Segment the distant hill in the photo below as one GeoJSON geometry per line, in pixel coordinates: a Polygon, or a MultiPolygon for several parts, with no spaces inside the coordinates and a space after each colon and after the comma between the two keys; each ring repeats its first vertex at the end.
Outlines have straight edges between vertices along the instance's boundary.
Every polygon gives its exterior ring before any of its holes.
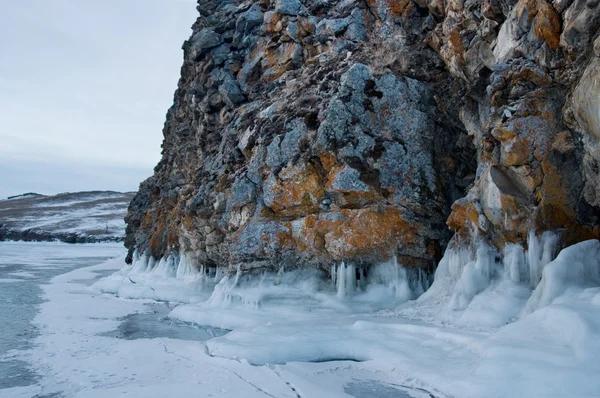
{"type": "Polygon", "coordinates": [[[109,191],[90,191],[88,192],[64,193],[52,196],[48,196],[35,193],[27,193],[10,197],[0,201],[0,240],[49,241],[57,240],[70,243],[78,243],[108,241],[119,241],[123,239],[125,232],[124,216],[134,193],[124,193],[109,191]]]}

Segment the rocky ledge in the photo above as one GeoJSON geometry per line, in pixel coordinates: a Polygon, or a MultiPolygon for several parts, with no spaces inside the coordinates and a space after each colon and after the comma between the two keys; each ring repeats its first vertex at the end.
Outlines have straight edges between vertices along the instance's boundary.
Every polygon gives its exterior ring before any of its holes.
{"type": "Polygon", "coordinates": [[[131,259],[135,250],[160,258],[174,252],[187,254],[198,266],[249,269],[288,265],[329,269],[332,263],[345,261],[365,267],[394,255],[402,265],[434,269],[449,242],[455,245],[482,239],[499,249],[508,243],[525,243],[529,231],[559,230],[565,245],[599,236],[600,198],[600,38],[600,3],[590,0],[469,0],[335,0],[202,0],[190,39],[183,44],[184,61],[177,91],[164,128],[163,156],[152,177],[142,183],[128,210],[126,242],[131,259]]]}

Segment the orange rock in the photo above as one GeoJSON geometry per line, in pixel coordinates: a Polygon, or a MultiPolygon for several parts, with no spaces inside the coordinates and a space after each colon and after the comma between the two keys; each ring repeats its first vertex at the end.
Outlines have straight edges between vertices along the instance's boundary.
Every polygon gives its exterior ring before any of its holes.
{"type": "Polygon", "coordinates": [[[552,163],[548,160],[544,160],[542,164],[544,172],[544,177],[541,189],[542,198],[540,204],[542,219],[547,228],[553,229],[554,228],[569,227],[569,225],[576,222],[574,210],[571,204],[566,190],[567,184],[563,179],[557,166],[552,163]]]}
{"type": "Polygon", "coordinates": [[[517,166],[527,163],[530,158],[532,150],[532,138],[530,132],[521,124],[518,122],[510,126],[503,125],[496,128],[492,131],[492,135],[502,143],[501,161],[503,165],[512,166],[517,166]]]}
{"type": "Polygon", "coordinates": [[[454,75],[462,78],[466,78],[464,74],[463,69],[465,62],[465,48],[463,44],[463,38],[461,34],[461,25],[456,25],[450,31],[446,43],[441,47],[440,54],[446,64],[454,75]]]}
{"type": "Polygon", "coordinates": [[[561,29],[560,18],[552,6],[548,4],[545,0],[521,0],[515,7],[515,15],[519,21],[525,15],[527,18],[527,25],[530,26],[533,24],[533,31],[535,35],[539,40],[548,44],[551,49],[557,49],[559,46],[561,29]]]}
{"type": "Polygon", "coordinates": [[[526,204],[527,200],[526,195],[511,177],[507,171],[498,167],[491,167],[482,174],[481,190],[482,194],[481,201],[481,207],[487,219],[502,232],[505,238],[509,241],[517,241],[526,235],[530,227],[530,212],[526,204]]]}
{"type": "Polygon", "coordinates": [[[329,173],[334,165],[336,164],[337,160],[337,159],[336,155],[330,152],[325,152],[318,155],[322,165],[327,172],[329,173]]]}
{"type": "Polygon", "coordinates": [[[411,6],[412,6],[412,4],[411,0],[387,0],[389,8],[393,14],[394,13],[400,15],[411,6]]]}
{"type": "Polygon", "coordinates": [[[415,243],[419,225],[404,219],[402,213],[396,208],[390,206],[379,211],[375,208],[357,209],[345,209],[338,212],[315,215],[311,215],[301,220],[296,221],[297,225],[294,237],[298,250],[324,255],[338,261],[357,258],[384,259],[392,255],[398,246],[409,246],[415,243]]]}
{"type": "Polygon", "coordinates": [[[310,164],[306,165],[301,164],[284,168],[280,173],[275,185],[271,187],[265,187],[269,196],[273,198],[272,203],[268,203],[269,207],[274,213],[275,216],[281,216],[285,217],[292,216],[298,217],[313,213],[317,211],[321,199],[325,192],[322,178],[314,166],[310,164]]]}
{"type": "Polygon", "coordinates": [[[464,203],[460,203],[459,204],[460,200],[453,203],[451,207],[452,211],[447,220],[446,223],[451,230],[455,232],[462,228],[466,225],[467,216],[466,209],[464,203]]]}
{"type": "Polygon", "coordinates": [[[503,143],[502,147],[501,160],[502,164],[509,166],[515,166],[522,165],[528,162],[530,158],[531,154],[531,143],[528,138],[524,137],[520,137],[503,143]]]}
{"type": "Polygon", "coordinates": [[[300,47],[299,45],[293,42],[285,42],[274,48],[266,48],[263,59],[263,79],[267,82],[277,79],[292,67],[292,59],[294,55],[300,47]]]}
{"type": "Polygon", "coordinates": [[[268,14],[265,20],[265,28],[266,32],[271,33],[275,33],[281,30],[281,28],[279,25],[279,30],[277,30],[278,26],[278,24],[281,25],[281,21],[282,15],[272,12],[274,13],[268,13],[268,14]]]}
{"type": "Polygon", "coordinates": [[[481,214],[476,205],[466,198],[462,198],[453,203],[451,209],[451,213],[448,218],[446,223],[450,229],[459,235],[464,237],[471,236],[472,231],[483,228],[479,224],[479,218],[481,214]]]}

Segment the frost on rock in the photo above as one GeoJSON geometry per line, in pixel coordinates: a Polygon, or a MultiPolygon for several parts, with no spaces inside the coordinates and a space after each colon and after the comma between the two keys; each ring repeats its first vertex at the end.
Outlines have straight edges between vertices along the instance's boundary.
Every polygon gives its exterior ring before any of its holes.
{"type": "Polygon", "coordinates": [[[480,239],[475,246],[457,246],[447,250],[433,275],[418,267],[405,267],[394,257],[374,265],[366,266],[345,261],[332,265],[329,272],[282,264],[278,270],[259,269],[249,272],[242,271],[241,264],[233,274],[228,268],[199,266],[187,255],[172,254],[157,260],[146,254],[140,255],[136,252],[131,266],[97,284],[101,290],[116,293],[125,297],[143,297],[164,300],[173,300],[185,303],[202,302],[205,308],[222,309],[241,307],[257,311],[273,308],[282,308],[294,302],[317,307],[336,305],[350,312],[352,308],[396,309],[399,315],[459,325],[483,328],[496,328],[515,321],[551,303],[572,287],[600,286],[600,242],[594,239],[566,248],[555,258],[560,243],[559,234],[549,231],[538,236],[532,230],[526,248],[518,244],[507,244],[501,252],[480,239]],[[169,283],[176,285],[178,289],[168,288],[169,283]]]}
{"type": "Polygon", "coordinates": [[[537,286],[527,304],[523,312],[524,316],[535,311],[535,310],[550,304],[558,297],[566,292],[570,288],[580,289],[588,286],[600,286],[600,241],[596,240],[588,240],[563,249],[559,254],[555,260],[547,264],[543,269],[541,281],[537,286]]]}
{"type": "Polygon", "coordinates": [[[538,237],[532,230],[529,234],[528,250],[517,244],[507,244],[501,253],[483,241],[479,241],[474,247],[462,246],[448,249],[437,268],[432,286],[417,301],[406,306],[400,312],[412,317],[419,316],[418,312],[432,320],[482,327],[498,327],[506,323],[512,322],[519,318],[525,306],[531,295],[532,289],[539,289],[543,284],[540,280],[547,266],[551,264],[558,250],[559,234],[548,231],[538,237]]]}

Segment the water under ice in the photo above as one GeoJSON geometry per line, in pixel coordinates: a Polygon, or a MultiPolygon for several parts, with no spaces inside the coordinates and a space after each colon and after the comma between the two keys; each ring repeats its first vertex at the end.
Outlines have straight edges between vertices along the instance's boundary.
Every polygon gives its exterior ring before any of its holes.
{"type": "Polygon", "coordinates": [[[482,243],[473,251],[462,247],[447,251],[434,277],[403,267],[394,259],[366,270],[348,263],[333,266],[330,277],[317,270],[281,270],[252,276],[240,272],[225,275],[224,270],[196,268],[185,255],[159,260],[137,255],[135,263],[89,286],[80,282],[92,271],[78,270],[62,276],[44,288],[49,301],[43,304],[36,322],[45,331],[37,340],[37,350],[24,358],[35,368],[46,370],[43,393],[61,392],[64,396],[93,397],[122,394],[130,396],[188,396],[194,390],[201,396],[344,397],[377,397],[381,396],[436,397],[595,397],[600,390],[598,354],[600,350],[600,241],[587,241],[563,250],[556,256],[558,240],[553,234],[531,235],[528,250],[516,245],[507,246],[501,253],[482,243]],[[232,332],[190,340],[158,334],[130,340],[107,338],[127,320],[144,319],[149,303],[170,301],[169,318],[211,330],[218,327],[232,332]]]}

